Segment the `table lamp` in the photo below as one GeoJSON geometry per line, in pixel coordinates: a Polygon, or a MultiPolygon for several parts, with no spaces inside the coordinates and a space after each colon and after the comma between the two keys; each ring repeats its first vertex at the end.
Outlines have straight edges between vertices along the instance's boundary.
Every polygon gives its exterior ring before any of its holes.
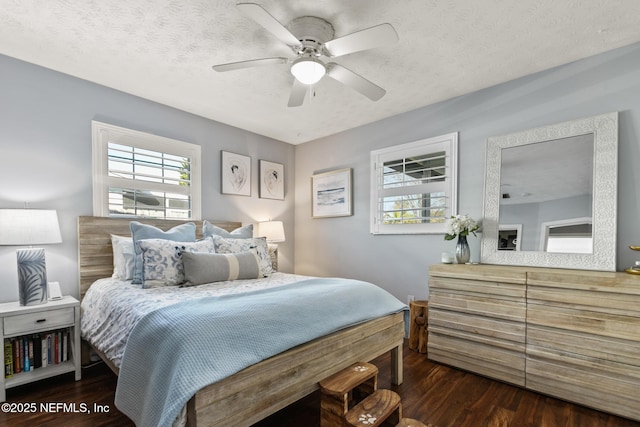
{"type": "Polygon", "coordinates": [[[285,235],[282,221],[265,221],[258,223],[257,235],[260,237],[265,237],[268,244],[269,252],[272,258],[274,272],[277,271],[278,264],[277,264],[278,248],[277,243],[285,241],[285,235]]]}
{"type": "Polygon", "coordinates": [[[23,246],[31,247],[17,250],[18,283],[19,289],[19,305],[34,305],[47,303],[47,280],[45,256],[44,248],[34,248],[30,245],[50,244],[62,242],[56,210],[28,209],[0,209],[0,245],[23,246]]]}

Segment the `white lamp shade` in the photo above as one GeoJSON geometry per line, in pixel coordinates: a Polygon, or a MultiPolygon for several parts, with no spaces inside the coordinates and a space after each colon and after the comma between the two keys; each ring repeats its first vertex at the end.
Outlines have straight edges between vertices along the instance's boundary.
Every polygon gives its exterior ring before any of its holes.
{"type": "Polygon", "coordinates": [[[313,58],[305,57],[295,60],[291,68],[291,72],[297,80],[304,84],[309,85],[317,83],[326,73],[326,68],[322,62],[313,58]]]}
{"type": "Polygon", "coordinates": [[[271,243],[284,242],[285,240],[285,236],[284,229],[282,221],[266,221],[258,223],[258,236],[262,237],[266,237],[266,240],[271,243]]]}
{"type": "Polygon", "coordinates": [[[0,209],[0,245],[32,245],[61,243],[62,241],[57,214],[56,210],[28,209],[0,209]]]}

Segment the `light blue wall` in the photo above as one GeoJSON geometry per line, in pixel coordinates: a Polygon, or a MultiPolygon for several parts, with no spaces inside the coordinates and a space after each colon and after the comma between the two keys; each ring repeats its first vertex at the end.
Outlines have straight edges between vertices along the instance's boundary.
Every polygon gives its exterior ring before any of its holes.
{"type": "MultiPolygon", "coordinates": [[[[284,220],[288,241],[280,244],[280,268],[285,271],[293,271],[294,149],[291,145],[247,132],[111,89],[4,56],[0,56],[0,186],[0,208],[22,208],[27,201],[34,208],[58,209],[63,244],[45,246],[49,280],[60,281],[63,293],[77,296],[77,269],[76,218],[80,215],[92,215],[91,119],[201,145],[203,169],[202,176],[203,218],[241,221],[249,223],[270,219],[284,220]],[[220,195],[220,150],[226,150],[252,156],[252,197],[220,195]],[[259,199],[257,172],[259,158],[285,164],[285,201],[259,199]]],[[[17,277],[15,247],[0,247],[0,302],[17,300],[17,277]]]]}
{"type": "MultiPolygon", "coordinates": [[[[368,280],[381,285],[403,300],[410,294],[420,298],[428,297],[427,272],[429,264],[440,262],[441,252],[454,250],[454,242],[444,242],[443,235],[377,236],[369,235],[369,151],[452,132],[459,132],[459,211],[480,220],[482,214],[485,141],[489,137],[613,111],[620,111],[619,150],[618,271],[630,266],[640,255],[626,248],[631,244],[640,244],[640,197],[638,193],[640,150],[640,44],[623,48],[413,111],[296,147],[296,273],[350,277],[368,280]],[[315,173],[346,167],[354,168],[354,216],[330,219],[311,219],[310,212],[309,177],[315,173]]],[[[471,237],[472,259],[479,260],[479,238],[471,237]]]]}
{"type": "MultiPolygon", "coordinates": [[[[640,255],[627,250],[629,244],[640,244],[640,196],[636,187],[640,174],[636,166],[640,158],[640,45],[634,45],[407,113],[296,147],[0,55],[0,158],[4,159],[0,180],[0,208],[22,207],[27,200],[32,207],[58,209],[64,243],[46,247],[50,280],[60,280],[64,294],[77,295],[76,216],[92,214],[90,123],[92,119],[199,144],[203,147],[203,218],[238,220],[248,223],[269,218],[285,220],[287,242],[280,244],[280,266],[286,271],[295,271],[302,274],[351,277],[368,280],[382,285],[404,301],[409,293],[419,298],[428,297],[427,272],[429,264],[440,262],[441,251],[453,251],[454,242],[445,242],[442,235],[378,236],[369,235],[369,151],[455,131],[460,132],[459,169],[459,211],[480,219],[482,210],[485,141],[488,137],[612,111],[620,111],[618,250],[618,270],[631,265],[640,255]],[[314,173],[345,167],[354,168],[354,217],[313,220],[310,216],[309,177],[314,173]],[[253,164],[252,197],[220,195],[219,151],[223,149],[251,155],[253,164]],[[285,202],[258,199],[257,168],[258,158],[285,163],[286,197],[285,202]]],[[[0,247],[0,301],[17,300],[15,247],[0,247]]],[[[470,238],[473,259],[479,259],[479,238],[470,238]]]]}

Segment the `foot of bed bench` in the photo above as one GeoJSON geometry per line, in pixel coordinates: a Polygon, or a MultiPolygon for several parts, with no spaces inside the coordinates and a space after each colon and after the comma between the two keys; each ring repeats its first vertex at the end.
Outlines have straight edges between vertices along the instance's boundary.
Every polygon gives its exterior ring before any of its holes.
{"type": "Polygon", "coordinates": [[[403,381],[403,342],[400,342],[399,345],[391,350],[391,383],[395,385],[400,385],[403,381]]]}

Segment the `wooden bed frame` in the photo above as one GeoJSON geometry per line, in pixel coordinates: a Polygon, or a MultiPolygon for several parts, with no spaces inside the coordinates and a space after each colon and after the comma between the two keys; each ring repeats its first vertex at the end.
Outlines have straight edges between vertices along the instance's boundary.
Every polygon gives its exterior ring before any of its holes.
{"type": "MultiPolygon", "coordinates": [[[[203,388],[187,403],[187,426],[249,426],[285,407],[318,389],[318,382],[338,371],[358,361],[369,361],[391,350],[391,380],[395,385],[403,382],[402,349],[404,337],[404,326],[403,313],[397,313],[369,321],[337,332],[301,345],[251,366],[225,379],[203,388]]],[[[79,281],[79,295],[81,300],[94,281],[112,275],[113,261],[110,234],[130,236],[129,219],[80,216],[78,221],[79,281]]],[[[140,220],[165,230],[186,221],[160,220],[140,220]]],[[[216,225],[227,230],[232,230],[242,225],[236,222],[210,221],[216,225]]],[[[117,374],[118,370],[104,355],[97,352],[117,374]]],[[[191,221],[196,223],[198,236],[202,234],[202,221],[191,221]]]]}

